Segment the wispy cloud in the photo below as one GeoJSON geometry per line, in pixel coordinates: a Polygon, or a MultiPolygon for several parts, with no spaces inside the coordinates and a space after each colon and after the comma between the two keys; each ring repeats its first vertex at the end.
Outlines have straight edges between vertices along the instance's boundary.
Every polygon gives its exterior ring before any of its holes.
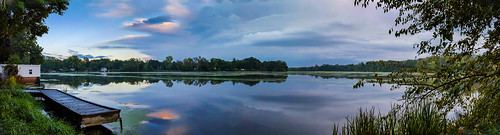
{"type": "MultiPolygon", "coordinates": [[[[77,56],[79,58],[84,58],[93,59],[108,58],[108,56],[96,56],[88,54],[82,54],[77,51],[69,49],[68,48],[68,52],[69,54],[77,56]]],[[[68,56],[63,57],[65,56],[60,56],[59,57],[65,58],[68,56]]]]}
{"type": "Polygon", "coordinates": [[[136,20],[135,22],[127,23],[124,24],[124,27],[134,30],[142,31],[147,32],[153,33],[168,34],[173,34],[179,30],[181,26],[178,22],[175,22],[171,20],[168,16],[160,16],[155,18],[145,19],[141,18],[136,20]]]}
{"type": "Polygon", "coordinates": [[[182,17],[182,18],[186,17],[190,15],[190,11],[188,10],[186,6],[184,6],[181,2],[181,0],[166,0],[170,3],[164,9],[173,16],[178,17],[182,17]]]}
{"type": "Polygon", "coordinates": [[[119,18],[128,17],[133,15],[135,10],[136,9],[131,6],[130,7],[129,1],[121,1],[103,0],[98,0],[100,1],[95,1],[89,4],[89,6],[91,6],[98,7],[101,11],[96,14],[97,17],[110,18],[119,18]],[[101,9],[106,9],[104,10],[101,9]]]}

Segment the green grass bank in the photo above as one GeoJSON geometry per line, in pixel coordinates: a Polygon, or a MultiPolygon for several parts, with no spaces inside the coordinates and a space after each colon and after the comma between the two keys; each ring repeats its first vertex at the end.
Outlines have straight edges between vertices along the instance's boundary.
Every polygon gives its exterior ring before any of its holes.
{"type": "Polygon", "coordinates": [[[46,134],[67,135],[78,134],[78,132],[71,126],[67,123],[63,121],[42,113],[43,106],[40,102],[35,100],[30,94],[21,90],[23,86],[19,85],[14,77],[10,77],[2,82],[2,89],[0,92],[0,134],[26,135],[37,134],[46,134]]]}

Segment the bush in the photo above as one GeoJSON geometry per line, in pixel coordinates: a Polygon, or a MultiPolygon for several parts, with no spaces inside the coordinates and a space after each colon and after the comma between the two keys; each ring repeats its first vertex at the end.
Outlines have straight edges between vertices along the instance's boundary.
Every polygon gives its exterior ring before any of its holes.
{"type": "Polygon", "coordinates": [[[73,127],[62,121],[54,119],[42,114],[41,109],[41,105],[37,102],[34,99],[31,95],[25,92],[20,90],[16,85],[14,77],[11,77],[5,81],[13,84],[9,87],[5,86],[3,90],[0,93],[0,122],[3,129],[2,134],[62,134],[66,135],[73,134],[77,134],[73,127]]]}
{"type": "Polygon", "coordinates": [[[20,84],[23,84],[23,78],[17,75],[15,76],[11,76],[7,78],[7,79],[3,81],[1,86],[3,86],[0,88],[6,89],[10,89],[14,88],[18,89],[22,89],[24,87],[20,84]]]}
{"type": "Polygon", "coordinates": [[[9,64],[3,67],[4,69],[4,74],[5,72],[7,77],[8,77],[17,75],[19,71],[17,65],[9,64]]]}

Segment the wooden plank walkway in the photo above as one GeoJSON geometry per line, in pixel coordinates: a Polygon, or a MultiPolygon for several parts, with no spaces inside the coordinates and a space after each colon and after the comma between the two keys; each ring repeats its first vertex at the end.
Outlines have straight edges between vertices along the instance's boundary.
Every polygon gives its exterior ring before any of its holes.
{"type": "Polygon", "coordinates": [[[50,106],[48,107],[54,108],[56,113],[62,115],[72,122],[82,127],[93,126],[118,121],[120,117],[120,109],[111,108],[91,102],[84,100],[69,94],[58,90],[40,89],[26,89],[22,91],[24,91],[32,94],[33,95],[41,95],[44,99],[50,106]]]}
{"type": "Polygon", "coordinates": [[[103,113],[111,111],[115,111],[116,109],[111,108],[96,104],[73,96],[58,90],[42,90],[41,92],[47,97],[62,105],[76,113],[80,115],[87,115],[94,114],[103,113]]]}

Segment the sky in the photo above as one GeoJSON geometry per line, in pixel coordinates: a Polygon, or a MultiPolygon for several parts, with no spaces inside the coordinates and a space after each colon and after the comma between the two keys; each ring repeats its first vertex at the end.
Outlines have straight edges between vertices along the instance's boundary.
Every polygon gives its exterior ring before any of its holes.
{"type": "Polygon", "coordinates": [[[38,39],[38,44],[44,48],[43,55],[64,58],[73,55],[95,59],[99,58],[122,59],[136,58],[164,60],[166,56],[173,56],[174,60],[181,60],[188,57],[220,58],[227,60],[255,57],[261,60],[282,60],[287,62],[289,66],[311,66],[317,64],[348,64],[376,60],[399,60],[414,59],[417,54],[412,45],[432,35],[428,33],[422,33],[418,35],[397,37],[388,34],[388,30],[394,26],[394,20],[399,13],[393,10],[386,13],[373,7],[364,8],[353,4],[354,0],[71,0],[68,9],[63,16],[53,14],[46,19],[46,24],[49,28],[49,32],[38,39]]]}

